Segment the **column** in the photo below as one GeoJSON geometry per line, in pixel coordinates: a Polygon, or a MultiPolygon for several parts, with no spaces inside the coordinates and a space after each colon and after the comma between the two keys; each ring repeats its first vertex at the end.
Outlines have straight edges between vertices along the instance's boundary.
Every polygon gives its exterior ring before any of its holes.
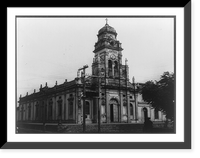
{"type": "Polygon", "coordinates": [[[161,111],[158,111],[158,120],[162,119],[161,118],[161,111]]]}
{"type": "Polygon", "coordinates": [[[155,119],[155,115],[154,108],[152,108],[151,111],[151,120],[154,121],[155,119]]]}
{"type": "Polygon", "coordinates": [[[161,110],[161,121],[163,121],[163,112],[161,110]]]}

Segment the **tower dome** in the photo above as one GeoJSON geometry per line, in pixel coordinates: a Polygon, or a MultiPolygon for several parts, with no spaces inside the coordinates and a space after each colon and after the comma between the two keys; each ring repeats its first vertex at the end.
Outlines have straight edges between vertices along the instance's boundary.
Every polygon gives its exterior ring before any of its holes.
{"type": "Polygon", "coordinates": [[[93,52],[95,53],[106,48],[114,50],[120,51],[124,50],[121,47],[121,43],[118,41],[116,37],[117,37],[117,33],[115,29],[109,25],[108,26],[107,20],[106,18],[106,22],[105,26],[103,26],[98,32],[98,36],[97,34],[98,40],[95,44],[95,50],[93,52]]]}
{"type": "Polygon", "coordinates": [[[115,35],[117,35],[116,30],[112,27],[110,26],[106,23],[104,27],[101,28],[98,32],[99,35],[105,32],[111,33],[115,35]]]}

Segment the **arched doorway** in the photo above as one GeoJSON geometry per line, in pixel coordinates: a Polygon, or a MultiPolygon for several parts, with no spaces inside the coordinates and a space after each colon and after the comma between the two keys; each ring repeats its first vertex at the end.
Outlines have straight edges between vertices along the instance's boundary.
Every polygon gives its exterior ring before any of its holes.
{"type": "Polygon", "coordinates": [[[109,104],[110,106],[110,122],[119,122],[119,105],[117,99],[111,99],[109,104]]]}
{"type": "Polygon", "coordinates": [[[143,108],[144,118],[144,122],[148,117],[148,112],[147,108],[143,108]]]}

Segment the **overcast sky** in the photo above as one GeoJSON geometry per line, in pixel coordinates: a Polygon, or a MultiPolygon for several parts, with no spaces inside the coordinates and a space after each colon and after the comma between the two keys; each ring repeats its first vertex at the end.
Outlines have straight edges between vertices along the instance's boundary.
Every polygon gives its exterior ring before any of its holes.
{"type": "MultiPolygon", "coordinates": [[[[17,18],[17,98],[21,93],[23,97],[27,91],[30,95],[34,90],[39,91],[40,84],[45,85],[46,81],[49,87],[54,86],[56,81],[61,85],[66,79],[69,81],[74,79],[77,75],[77,70],[84,65],[88,64],[89,68],[85,72],[91,74],[91,67],[94,55],[93,51],[95,42],[97,42],[97,36],[98,32],[105,24],[105,18],[93,18],[90,17],[86,18],[17,18]]],[[[149,80],[158,80],[164,71],[174,72],[174,27],[173,18],[108,18],[108,24],[113,27],[114,27],[118,34],[117,38],[122,44],[122,55],[123,65],[126,57],[128,59],[129,71],[129,78],[131,82],[134,75],[136,82],[145,82],[149,80]]]]}

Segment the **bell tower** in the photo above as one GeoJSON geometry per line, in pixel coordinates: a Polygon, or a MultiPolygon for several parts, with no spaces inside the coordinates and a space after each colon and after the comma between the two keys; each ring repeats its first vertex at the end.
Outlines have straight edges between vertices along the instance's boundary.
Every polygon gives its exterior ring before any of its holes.
{"type": "Polygon", "coordinates": [[[95,48],[93,52],[94,52],[94,55],[92,67],[92,75],[99,75],[99,72],[103,78],[104,75],[105,77],[105,79],[109,79],[110,80],[115,79],[113,80],[120,79],[124,80],[122,79],[128,78],[128,66],[126,65],[122,65],[122,50],[121,44],[117,38],[117,33],[115,29],[108,24],[107,19],[106,20],[106,24],[99,30],[97,35],[98,39],[94,46],[95,48]]]}

